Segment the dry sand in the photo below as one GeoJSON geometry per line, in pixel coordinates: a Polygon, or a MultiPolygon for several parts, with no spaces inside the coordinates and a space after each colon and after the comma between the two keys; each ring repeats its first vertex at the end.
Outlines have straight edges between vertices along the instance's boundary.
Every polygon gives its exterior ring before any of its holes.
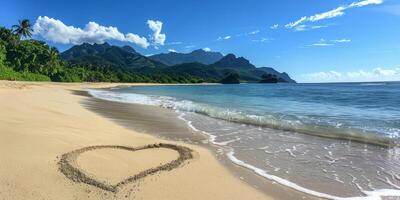
{"type": "MultiPolygon", "coordinates": [[[[78,90],[86,88],[107,87],[116,86],[115,84],[68,84],[12,82],[0,81],[0,199],[134,199],[194,199],[255,199],[272,199],[242,181],[236,177],[216,160],[211,151],[200,146],[177,142],[165,141],[150,135],[139,133],[123,127],[114,122],[84,108],[80,103],[87,97],[74,95],[71,90],[78,90]],[[169,171],[159,171],[154,174],[124,185],[116,193],[83,183],[77,183],[67,178],[59,169],[59,162],[63,154],[82,148],[99,145],[115,145],[131,147],[138,147],[159,142],[179,145],[192,149],[193,158],[186,160],[169,171]]],[[[76,159],[76,164],[83,173],[89,174],[98,180],[114,184],[149,167],[156,167],[171,161],[179,156],[177,152],[170,149],[158,148],[132,152],[119,149],[105,148],[81,153],[76,159]]]]}

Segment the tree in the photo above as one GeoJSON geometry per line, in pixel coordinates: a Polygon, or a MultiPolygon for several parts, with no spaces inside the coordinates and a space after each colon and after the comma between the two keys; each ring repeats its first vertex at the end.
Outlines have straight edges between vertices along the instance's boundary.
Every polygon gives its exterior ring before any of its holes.
{"type": "Polygon", "coordinates": [[[33,32],[32,26],[29,20],[27,19],[22,19],[24,20],[19,20],[19,23],[16,25],[12,25],[13,33],[19,36],[20,37],[27,38],[32,36],[32,32],[33,32]]]}
{"type": "Polygon", "coordinates": [[[3,66],[4,63],[6,58],[6,49],[4,45],[3,46],[2,42],[0,42],[0,67],[3,66]]]}
{"type": "Polygon", "coordinates": [[[261,78],[262,80],[259,81],[259,83],[277,83],[278,81],[277,76],[274,74],[268,74],[266,73],[262,75],[261,78]]]}
{"type": "Polygon", "coordinates": [[[238,73],[236,72],[229,72],[231,73],[227,73],[225,78],[223,78],[220,82],[220,83],[225,84],[240,84],[240,80],[239,79],[240,77],[238,73]]]}

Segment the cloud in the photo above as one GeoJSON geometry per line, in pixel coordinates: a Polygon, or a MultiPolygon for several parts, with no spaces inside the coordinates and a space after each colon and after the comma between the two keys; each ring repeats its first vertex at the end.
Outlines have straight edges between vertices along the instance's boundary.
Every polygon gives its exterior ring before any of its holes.
{"type": "Polygon", "coordinates": [[[178,52],[174,49],[168,49],[169,52],[173,52],[175,53],[178,52]]]}
{"type": "Polygon", "coordinates": [[[208,52],[212,51],[211,50],[211,49],[207,47],[206,47],[202,49],[205,51],[208,52]]]}
{"type": "Polygon", "coordinates": [[[363,1],[354,2],[350,4],[342,6],[340,6],[332,10],[326,12],[320,13],[310,16],[304,16],[297,20],[298,21],[291,22],[285,25],[285,27],[291,29],[303,24],[307,22],[315,22],[327,19],[329,19],[337,17],[344,15],[346,10],[353,8],[363,7],[364,6],[371,5],[375,5],[382,4],[384,0],[361,0],[363,1]]]}
{"type": "Polygon", "coordinates": [[[310,45],[314,46],[333,46],[333,44],[327,43],[315,43],[310,45]]]}
{"type": "Polygon", "coordinates": [[[342,77],[342,74],[338,72],[331,70],[332,71],[324,72],[319,72],[315,73],[307,74],[308,77],[318,79],[327,79],[338,78],[342,77]]]}
{"type": "Polygon", "coordinates": [[[305,82],[334,82],[347,81],[351,82],[358,81],[395,81],[400,79],[400,67],[388,69],[384,69],[379,67],[371,70],[363,70],[344,72],[338,72],[333,70],[325,72],[319,72],[301,75],[305,82]]]}
{"type": "Polygon", "coordinates": [[[311,46],[331,46],[335,44],[329,43],[330,42],[324,39],[321,39],[316,43],[311,44],[311,46]]]}
{"type": "Polygon", "coordinates": [[[171,42],[164,44],[168,46],[171,45],[178,45],[184,43],[179,41],[178,41],[176,42],[171,42]]]}
{"type": "Polygon", "coordinates": [[[217,41],[218,39],[218,41],[223,40],[227,40],[232,38],[232,36],[228,35],[229,36],[220,37],[222,36],[218,37],[217,41]]]}
{"type": "Polygon", "coordinates": [[[296,26],[294,28],[295,31],[305,31],[317,29],[324,28],[328,27],[328,25],[307,25],[304,24],[296,26]]]}
{"type": "Polygon", "coordinates": [[[132,33],[123,34],[115,27],[110,26],[108,27],[100,25],[95,22],[91,22],[87,23],[83,29],[72,26],[65,25],[62,21],[52,18],[39,16],[36,21],[33,27],[33,34],[41,37],[45,39],[56,43],[67,44],[81,44],[86,42],[89,43],[97,43],[101,44],[108,40],[115,40],[119,41],[132,43],[144,48],[148,48],[149,44],[146,38],[132,33]]]}
{"type": "Polygon", "coordinates": [[[316,43],[311,44],[311,46],[332,46],[336,44],[337,43],[348,43],[352,41],[349,39],[347,39],[343,38],[345,39],[341,39],[329,40],[330,41],[323,39],[321,39],[316,43]]]}
{"type": "Polygon", "coordinates": [[[352,41],[349,39],[344,39],[346,38],[343,39],[331,40],[332,42],[339,43],[347,43],[352,41]]]}
{"type": "Polygon", "coordinates": [[[161,21],[155,20],[147,20],[147,23],[149,27],[153,32],[153,35],[152,33],[151,38],[154,44],[157,45],[164,45],[166,39],[166,35],[161,33],[162,28],[163,24],[161,21]]]}
{"type": "Polygon", "coordinates": [[[275,24],[271,26],[270,25],[270,29],[274,29],[272,30],[279,28],[279,24],[275,24]]]}
{"type": "Polygon", "coordinates": [[[348,77],[355,78],[362,78],[366,79],[377,78],[381,78],[396,77],[396,76],[400,78],[400,68],[388,69],[384,69],[377,67],[379,68],[376,68],[371,71],[367,71],[361,70],[354,72],[348,72],[347,75],[348,77]]]}
{"type": "Polygon", "coordinates": [[[254,30],[256,31],[249,32],[248,35],[254,35],[260,33],[260,31],[258,30],[254,30]]]}
{"type": "Polygon", "coordinates": [[[342,77],[342,73],[331,70],[330,71],[324,72],[320,72],[305,74],[301,75],[305,82],[325,82],[336,81],[340,81],[342,77]]]}
{"type": "Polygon", "coordinates": [[[252,42],[258,42],[263,43],[268,42],[274,39],[270,38],[263,38],[265,37],[258,39],[253,39],[252,42]]]}

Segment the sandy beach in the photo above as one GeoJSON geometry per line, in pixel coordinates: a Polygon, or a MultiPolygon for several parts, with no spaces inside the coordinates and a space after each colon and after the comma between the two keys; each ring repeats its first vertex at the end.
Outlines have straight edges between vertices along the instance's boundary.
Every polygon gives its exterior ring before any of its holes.
{"type": "Polygon", "coordinates": [[[85,108],[80,103],[89,97],[75,95],[73,91],[82,90],[86,88],[99,88],[116,86],[116,84],[69,84],[14,82],[0,81],[0,199],[158,199],[271,199],[273,198],[247,184],[234,175],[215,158],[209,149],[196,145],[180,142],[173,142],[160,139],[154,136],[131,130],[85,108]],[[99,183],[115,186],[127,179],[147,170],[150,174],[133,181],[128,181],[118,186],[115,192],[105,190],[92,184],[87,184],[78,179],[74,180],[64,174],[60,170],[60,161],[66,153],[69,157],[66,162],[80,173],[99,183]],[[181,151],[173,148],[164,148],[160,143],[188,148],[191,156],[181,160],[181,151]],[[100,145],[113,145],[123,147],[119,149],[111,148],[92,148],[88,150],[80,150],[100,145]],[[124,147],[132,148],[147,147],[140,150],[128,150],[124,147]],[[68,154],[75,151],[80,151],[72,156],[68,154]],[[180,159],[179,163],[172,162],[180,159]],[[158,169],[153,171],[148,169],[158,169]]]}

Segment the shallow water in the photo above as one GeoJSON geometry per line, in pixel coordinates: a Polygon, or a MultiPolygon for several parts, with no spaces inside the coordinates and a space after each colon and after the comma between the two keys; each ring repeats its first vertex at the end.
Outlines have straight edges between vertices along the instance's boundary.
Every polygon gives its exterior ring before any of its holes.
{"type": "Polygon", "coordinates": [[[95,97],[114,101],[167,107],[179,111],[182,119],[195,129],[210,136],[211,141],[230,150],[228,156],[234,162],[250,169],[260,175],[303,192],[326,198],[373,196],[368,191],[375,191],[375,193],[400,194],[400,151],[398,147],[390,148],[349,141],[312,136],[319,135],[352,138],[364,141],[398,145],[400,125],[400,83],[367,84],[354,83],[352,84],[310,84],[249,85],[178,86],[150,86],[125,88],[108,91],[90,91],[95,97]]]}

